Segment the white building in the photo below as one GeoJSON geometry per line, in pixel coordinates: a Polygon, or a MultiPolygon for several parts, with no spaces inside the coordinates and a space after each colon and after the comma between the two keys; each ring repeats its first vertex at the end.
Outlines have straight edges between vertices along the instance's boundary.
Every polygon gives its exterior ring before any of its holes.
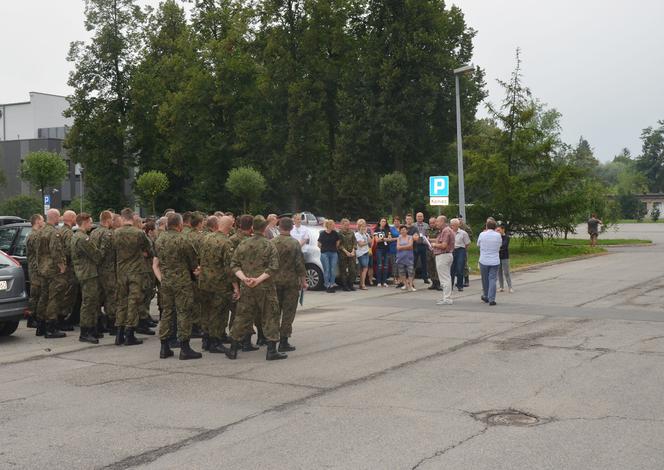
{"type": "Polygon", "coordinates": [[[64,129],[72,124],[71,118],[64,118],[63,113],[69,106],[64,96],[35,92],[30,92],[30,101],[16,103],[0,104],[0,140],[21,140],[41,138],[64,138],[64,129]]]}

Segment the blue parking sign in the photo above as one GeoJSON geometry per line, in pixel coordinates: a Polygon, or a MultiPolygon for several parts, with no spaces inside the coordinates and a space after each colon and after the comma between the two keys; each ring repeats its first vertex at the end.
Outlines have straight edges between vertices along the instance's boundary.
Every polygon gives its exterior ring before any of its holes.
{"type": "Polygon", "coordinates": [[[45,195],[44,198],[44,205],[50,205],[51,201],[51,199],[50,195],[45,195]]]}
{"type": "Polygon", "coordinates": [[[449,197],[449,176],[430,176],[429,187],[429,197],[449,197]]]}

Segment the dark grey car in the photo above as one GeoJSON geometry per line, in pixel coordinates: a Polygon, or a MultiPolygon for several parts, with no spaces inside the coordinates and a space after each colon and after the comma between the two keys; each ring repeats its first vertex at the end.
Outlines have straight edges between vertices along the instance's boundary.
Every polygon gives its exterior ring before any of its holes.
{"type": "Polygon", "coordinates": [[[20,320],[23,318],[28,307],[28,299],[26,291],[23,270],[20,264],[10,256],[0,250],[0,336],[6,336],[10,335],[16,331],[20,320]]]}

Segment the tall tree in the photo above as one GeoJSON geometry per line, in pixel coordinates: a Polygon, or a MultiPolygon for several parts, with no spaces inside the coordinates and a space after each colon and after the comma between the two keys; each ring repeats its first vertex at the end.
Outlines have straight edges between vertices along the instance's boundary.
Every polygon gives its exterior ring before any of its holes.
{"type": "Polygon", "coordinates": [[[146,16],[133,0],[85,0],[85,27],[92,37],[88,43],[78,41],[71,44],[68,60],[75,64],[67,83],[75,90],[69,98],[70,107],[65,114],[75,120],[68,134],[66,145],[75,161],[82,163],[85,168],[88,187],[88,197],[95,210],[111,207],[119,208],[130,202],[127,179],[133,176],[135,163],[134,155],[129,152],[128,137],[129,133],[127,117],[131,107],[129,81],[141,46],[140,31],[146,16]]]}
{"type": "Polygon", "coordinates": [[[648,181],[649,190],[653,192],[660,192],[664,190],[664,120],[659,120],[656,127],[649,127],[643,130],[641,135],[642,145],[642,153],[637,160],[637,166],[645,175],[648,181]]]}

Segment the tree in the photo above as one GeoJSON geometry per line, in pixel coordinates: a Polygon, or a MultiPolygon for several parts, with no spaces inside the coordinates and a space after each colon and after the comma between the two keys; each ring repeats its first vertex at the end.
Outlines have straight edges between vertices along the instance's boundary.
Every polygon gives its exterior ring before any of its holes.
{"type": "Polygon", "coordinates": [[[45,151],[37,151],[29,154],[25,157],[20,170],[20,178],[41,191],[42,198],[46,193],[46,187],[59,187],[68,174],[68,167],[66,163],[58,154],[45,151]]]}
{"type": "Polygon", "coordinates": [[[661,192],[664,188],[664,120],[659,120],[656,128],[650,127],[643,130],[641,135],[642,145],[642,153],[637,160],[637,168],[644,173],[648,181],[649,190],[653,192],[661,192]]]}
{"type": "Polygon", "coordinates": [[[152,214],[156,214],[155,202],[157,197],[168,189],[169,183],[167,176],[163,173],[159,171],[149,171],[142,174],[136,179],[136,189],[145,202],[149,203],[152,210],[152,214]]]}
{"type": "Polygon", "coordinates": [[[134,157],[129,151],[129,132],[127,116],[132,105],[129,86],[132,70],[137,62],[138,53],[141,47],[141,30],[146,16],[133,0],[86,0],[85,26],[91,37],[89,42],[76,41],[71,44],[67,60],[75,64],[67,82],[75,91],[68,98],[70,106],[65,114],[74,120],[65,143],[74,161],[82,163],[86,169],[87,195],[94,208],[95,212],[110,207],[120,208],[126,205],[130,199],[125,192],[127,178],[133,175],[134,157]]]}
{"type": "Polygon", "coordinates": [[[408,188],[408,182],[406,176],[400,172],[396,171],[380,177],[379,186],[381,196],[384,201],[390,201],[391,209],[393,215],[399,215],[402,209],[403,200],[408,188]]]}
{"type": "Polygon", "coordinates": [[[32,215],[42,213],[44,208],[40,200],[32,196],[20,195],[3,201],[0,205],[0,213],[4,215],[12,215],[20,217],[24,219],[29,220],[32,215]]]}
{"type": "Polygon", "coordinates": [[[225,185],[227,190],[237,198],[242,200],[243,213],[247,213],[248,203],[256,203],[266,188],[266,183],[265,179],[260,172],[250,167],[239,167],[232,169],[229,173],[228,178],[225,185]]]}

